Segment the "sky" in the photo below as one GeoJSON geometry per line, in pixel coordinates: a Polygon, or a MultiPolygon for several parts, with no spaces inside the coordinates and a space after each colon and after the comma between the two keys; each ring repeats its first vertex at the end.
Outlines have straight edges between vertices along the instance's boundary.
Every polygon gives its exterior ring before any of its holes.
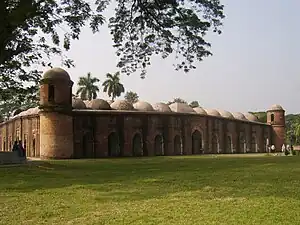
{"type": "MultiPolygon", "coordinates": [[[[221,35],[212,33],[208,35],[206,40],[212,44],[211,50],[213,55],[196,64],[197,69],[187,74],[183,72],[176,72],[173,67],[174,57],[164,60],[158,57],[153,59],[152,65],[148,70],[146,79],[141,79],[138,74],[122,75],[121,80],[126,90],[137,92],[141,100],[152,103],[169,101],[177,96],[189,102],[197,100],[202,107],[227,110],[233,112],[264,111],[274,104],[281,104],[287,113],[300,113],[300,106],[298,98],[300,79],[299,61],[300,43],[300,33],[299,26],[300,16],[299,12],[300,0],[220,0],[225,7],[224,12],[226,16],[221,35]]],[[[77,89],[76,84],[80,76],[85,76],[89,71],[103,82],[107,73],[114,73],[118,71],[116,64],[117,60],[108,28],[104,25],[98,34],[93,34],[88,28],[83,30],[80,40],[72,43],[68,56],[75,60],[76,67],[67,69],[74,83],[73,92],[77,89]]],[[[98,98],[109,99],[107,95],[103,93],[102,88],[98,98]]],[[[105,14],[110,15],[111,11],[105,14]]]]}

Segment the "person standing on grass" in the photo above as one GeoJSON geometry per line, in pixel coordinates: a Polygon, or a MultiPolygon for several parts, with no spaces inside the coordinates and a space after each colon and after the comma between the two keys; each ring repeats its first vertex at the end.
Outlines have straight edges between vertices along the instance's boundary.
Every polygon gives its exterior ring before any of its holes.
{"type": "Polygon", "coordinates": [[[21,157],[25,157],[26,159],[26,153],[25,149],[22,145],[22,141],[20,139],[18,145],[19,150],[21,153],[21,157]]]}
{"type": "MultiPolygon", "coordinates": [[[[19,142],[15,141],[12,149],[13,153],[15,151],[18,151],[18,143],[19,142]]],[[[20,152],[19,153],[20,155],[20,152]]]]}

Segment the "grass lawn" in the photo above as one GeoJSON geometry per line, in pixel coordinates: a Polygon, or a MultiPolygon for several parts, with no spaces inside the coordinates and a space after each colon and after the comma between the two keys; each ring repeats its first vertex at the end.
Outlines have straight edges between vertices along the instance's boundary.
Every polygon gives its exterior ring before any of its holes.
{"type": "Polygon", "coordinates": [[[165,157],[86,160],[53,161],[37,162],[18,167],[0,167],[0,224],[11,225],[21,225],[52,224],[57,225],[74,224],[93,224],[98,225],[133,224],[196,225],[200,224],[257,225],[300,224],[300,157],[259,156],[255,157],[228,157],[195,156],[191,157],[165,157]]]}

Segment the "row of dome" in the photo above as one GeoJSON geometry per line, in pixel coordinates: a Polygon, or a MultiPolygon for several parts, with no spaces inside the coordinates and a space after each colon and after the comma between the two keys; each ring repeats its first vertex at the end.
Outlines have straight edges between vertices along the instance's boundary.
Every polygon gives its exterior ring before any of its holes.
{"type": "Polygon", "coordinates": [[[133,105],[126,100],[106,101],[102,99],[94,99],[90,101],[83,101],[78,98],[73,98],[72,105],[74,109],[82,109],[105,110],[111,110],[144,111],[172,112],[183,113],[195,113],[205,115],[209,115],[218,117],[222,117],[231,119],[246,120],[258,122],[258,118],[254,115],[250,113],[243,114],[239,112],[235,113],[231,113],[227,111],[223,110],[207,109],[203,109],[202,107],[198,107],[192,108],[188,104],[180,103],[174,103],[170,105],[163,103],[158,103],[151,105],[149,102],[139,101],[133,104],[133,105]]]}
{"type": "MultiPolygon", "coordinates": [[[[102,99],[94,99],[90,101],[84,101],[79,98],[72,98],[72,106],[74,109],[85,110],[83,109],[102,110],[114,110],[137,111],[143,111],[147,112],[151,111],[164,112],[191,113],[194,113],[204,115],[208,115],[217,117],[221,117],[225,118],[257,122],[258,118],[254,115],[250,113],[246,113],[244,114],[239,112],[233,113],[224,110],[206,109],[199,107],[192,108],[188,104],[182,103],[174,103],[170,105],[163,103],[157,103],[152,105],[147,102],[142,101],[132,104],[125,100],[117,100],[113,102],[111,101],[106,101],[102,99]]],[[[39,114],[40,109],[37,107],[34,108],[31,108],[25,111],[17,110],[13,113],[13,118],[23,116],[39,114]]],[[[278,105],[273,105],[270,110],[278,110],[283,108],[278,105]]]]}

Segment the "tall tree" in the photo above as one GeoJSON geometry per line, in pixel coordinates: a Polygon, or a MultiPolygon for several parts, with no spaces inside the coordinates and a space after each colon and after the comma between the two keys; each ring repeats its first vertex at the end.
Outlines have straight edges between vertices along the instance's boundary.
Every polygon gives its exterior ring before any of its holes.
{"type": "MultiPolygon", "coordinates": [[[[71,40],[79,39],[82,28],[88,24],[93,32],[99,32],[99,27],[104,21],[103,12],[112,1],[108,0],[94,0],[95,5],[91,6],[90,0],[1,0],[0,6],[0,95],[9,98],[10,89],[26,98],[36,90],[41,73],[34,68],[51,67],[51,57],[57,55],[61,56],[63,64],[69,67],[73,65],[73,61],[65,57],[64,51],[70,49],[71,40]]],[[[210,55],[210,43],[203,38],[210,31],[221,33],[220,29],[224,17],[223,10],[224,6],[217,0],[176,0],[157,0],[153,1],[129,0],[115,0],[115,8],[113,16],[108,20],[118,59],[117,65],[124,73],[129,74],[137,71],[141,71],[141,77],[145,76],[147,66],[149,65],[153,55],[159,54],[163,59],[173,54],[178,61],[175,65],[177,70],[182,69],[187,72],[191,69],[195,69],[195,63],[210,55]]]]}
{"type": "Polygon", "coordinates": [[[96,99],[97,98],[97,94],[99,91],[98,85],[96,84],[100,81],[98,78],[94,77],[92,77],[90,72],[89,72],[86,77],[80,77],[77,86],[78,84],[78,89],[76,93],[76,95],[79,95],[81,99],[86,100],[96,99]]]}
{"type": "Polygon", "coordinates": [[[195,107],[199,107],[199,102],[197,101],[192,101],[189,105],[190,107],[195,108],[195,107]]]}
{"type": "Polygon", "coordinates": [[[184,100],[180,98],[174,98],[173,101],[169,101],[167,104],[169,105],[175,103],[183,103],[187,104],[188,103],[184,100]]]}
{"type": "Polygon", "coordinates": [[[136,103],[139,99],[139,97],[137,93],[136,92],[128,91],[127,91],[124,97],[126,101],[130,102],[132,104],[136,103]]]}
{"type": "Polygon", "coordinates": [[[103,82],[103,88],[104,86],[103,92],[107,92],[108,96],[112,98],[112,100],[113,102],[115,98],[120,96],[125,90],[123,84],[120,83],[120,72],[116,72],[116,73],[112,75],[113,74],[107,73],[106,75],[107,79],[103,82]]]}

